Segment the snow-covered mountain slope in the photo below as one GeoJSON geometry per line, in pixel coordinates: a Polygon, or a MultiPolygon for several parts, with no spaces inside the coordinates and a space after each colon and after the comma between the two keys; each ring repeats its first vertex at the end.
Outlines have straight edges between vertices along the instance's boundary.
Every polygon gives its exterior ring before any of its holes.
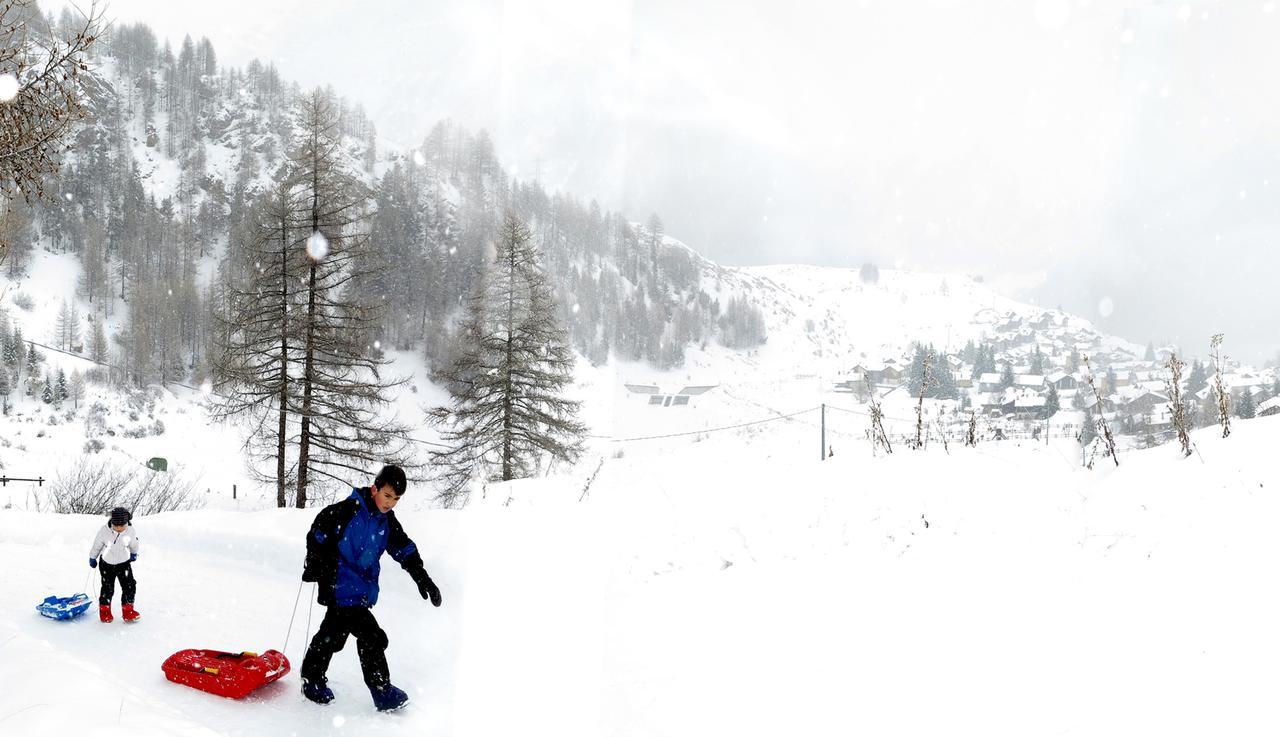
{"type": "MultiPolygon", "coordinates": [[[[835,392],[835,385],[857,366],[872,366],[893,358],[905,369],[911,344],[917,340],[956,351],[967,341],[994,340],[1011,332],[1032,330],[1035,343],[1064,351],[1077,345],[1112,356],[1139,356],[1142,347],[1097,332],[1087,320],[1011,300],[969,277],[884,270],[875,284],[864,283],[856,271],[806,266],[723,268],[698,257],[703,289],[725,301],[732,295],[748,295],[763,308],[769,338],[763,346],[743,351],[727,349],[713,340],[687,351],[684,366],[665,372],[647,364],[613,360],[596,368],[580,360],[576,392],[593,435],[588,456],[578,469],[552,469],[557,473],[587,474],[600,457],[664,447],[663,442],[617,443],[618,439],[689,433],[805,412],[787,423],[808,428],[814,446],[820,443],[822,420],[815,409],[826,402],[828,446],[865,448],[866,410],[851,394],[835,392]],[[675,395],[687,386],[715,387],[679,406],[654,406],[650,395],[633,392],[635,386],[652,386],[659,394],[675,395]]],[[[0,447],[0,471],[16,476],[54,478],[93,437],[105,442],[101,457],[132,465],[156,456],[166,457],[219,504],[230,504],[231,486],[238,487],[234,508],[271,501],[269,494],[247,474],[241,448],[251,429],[234,426],[208,428],[205,396],[197,389],[173,385],[148,391],[155,398],[144,401],[92,383],[79,410],[55,412],[36,397],[13,396],[11,416],[0,418],[6,447],[0,447]],[[92,431],[86,410],[100,401],[111,414],[107,424],[92,431]],[[125,437],[154,427],[157,419],[166,427],[163,436],[147,430],[142,437],[125,437]],[[138,414],[139,400],[149,408],[138,414]]],[[[56,317],[63,300],[88,310],[75,296],[76,262],[73,256],[39,252],[33,260],[29,277],[8,287],[0,306],[29,340],[56,347],[56,317]]],[[[444,393],[430,382],[420,354],[398,352],[392,371],[411,380],[397,395],[394,409],[420,440],[435,440],[436,434],[424,421],[423,408],[443,402],[444,393]]],[[[885,401],[891,430],[905,431],[914,425],[914,399],[899,391],[885,401]]],[[[46,350],[50,370],[87,371],[89,361],[46,350]]],[[[772,422],[728,434],[774,433],[779,423],[772,422]]]]}

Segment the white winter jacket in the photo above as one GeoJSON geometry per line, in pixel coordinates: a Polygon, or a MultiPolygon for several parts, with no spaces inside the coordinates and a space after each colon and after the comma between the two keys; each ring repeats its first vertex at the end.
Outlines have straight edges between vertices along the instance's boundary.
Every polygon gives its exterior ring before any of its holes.
{"type": "Polygon", "coordinates": [[[130,523],[124,531],[118,533],[108,525],[104,525],[98,532],[95,538],[90,551],[90,558],[99,558],[103,562],[114,565],[118,565],[128,562],[131,556],[138,552],[139,544],[135,528],[130,523]]]}

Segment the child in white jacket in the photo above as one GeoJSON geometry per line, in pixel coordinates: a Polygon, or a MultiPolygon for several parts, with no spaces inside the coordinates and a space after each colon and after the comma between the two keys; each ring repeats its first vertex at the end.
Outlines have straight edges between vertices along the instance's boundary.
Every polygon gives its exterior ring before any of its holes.
{"type": "Polygon", "coordinates": [[[112,622],[111,601],[114,595],[115,579],[120,579],[122,592],[123,618],[126,622],[136,621],[141,616],[133,607],[136,590],[136,582],[133,575],[131,563],[137,559],[139,544],[136,531],[131,524],[131,513],[121,506],[112,510],[108,524],[99,530],[91,546],[89,565],[101,569],[101,590],[99,600],[101,621],[105,623],[112,622]]]}

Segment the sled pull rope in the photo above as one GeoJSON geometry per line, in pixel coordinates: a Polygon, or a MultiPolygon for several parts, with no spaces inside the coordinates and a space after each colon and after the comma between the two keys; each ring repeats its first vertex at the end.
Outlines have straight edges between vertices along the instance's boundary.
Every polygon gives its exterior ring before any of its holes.
{"type": "Polygon", "coordinates": [[[287,653],[287,648],[293,625],[296,614],[296,611],[302,588],[303,588],[304,582],[300,580],[298,591],[295,597],[295,602],[289,624],[289,628],[287,631],[284,646],[281,651],[283,653],[287,653]]]}

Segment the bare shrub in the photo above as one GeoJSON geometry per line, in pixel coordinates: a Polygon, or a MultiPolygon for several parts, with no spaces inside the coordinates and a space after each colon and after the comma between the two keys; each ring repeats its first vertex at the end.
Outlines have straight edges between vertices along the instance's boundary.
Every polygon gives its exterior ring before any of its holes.
{"type": "Polygon", "coordinates": [[[205,501],[194,493],[195,482],[170,472],[154,472],[142,467],[123,467],[109,460],[99,461],[87,458],[79,460],[72,468],[60,470],[47,492],[37,496],[35,505],[38,511],[49,511],[66,514],[107,514],[113,507],[122,506],[127,508],[135,515],[140,516],[172,511],[184,511],[202,507],[205,501]]]}

